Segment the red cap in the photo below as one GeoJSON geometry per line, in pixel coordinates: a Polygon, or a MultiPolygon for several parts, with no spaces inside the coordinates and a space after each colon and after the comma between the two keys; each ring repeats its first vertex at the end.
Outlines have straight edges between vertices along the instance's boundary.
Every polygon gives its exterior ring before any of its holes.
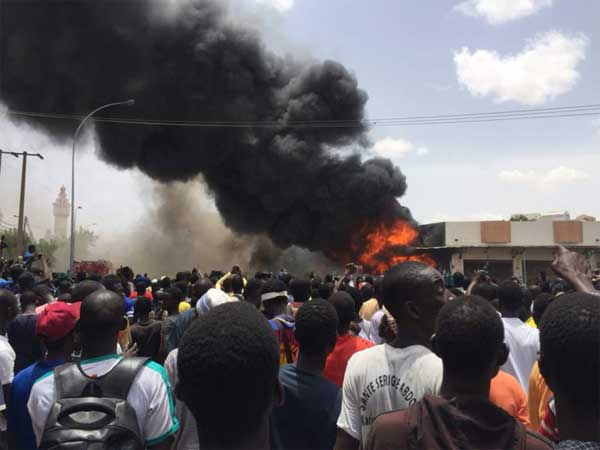
{"type": "Polygon", "coordinates": [[[59,301],[47,305],[45,310],[38,314],[36,328],[36,334],[41,337],[51,342],[60,340],[69,334],[74,328],[80,316],[81,302],[73,303],[69,303],[59,301]]]}

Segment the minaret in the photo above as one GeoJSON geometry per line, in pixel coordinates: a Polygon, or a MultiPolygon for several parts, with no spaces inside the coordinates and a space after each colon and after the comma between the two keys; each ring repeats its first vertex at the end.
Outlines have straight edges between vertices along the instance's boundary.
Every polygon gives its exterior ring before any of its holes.
{"type": "Polygon", "coordinates": [[[68,219],[70,215],[70,204],[66,194],[66,190],[64,186],[61,186],[59,194],[56,200],[53,204],[54,224],[54,236],[58,238],[67,239],[67,231],[68,219]]]}

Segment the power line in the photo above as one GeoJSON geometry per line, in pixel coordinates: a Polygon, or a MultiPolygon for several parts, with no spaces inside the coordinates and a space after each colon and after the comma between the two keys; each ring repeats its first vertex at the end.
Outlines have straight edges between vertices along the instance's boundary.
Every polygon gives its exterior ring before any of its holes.
{"type": "MultiPolygon", "coordinates": [[[[548,108],[543,108],[497,111],[493,112],[473,113],[430,115],[396,117],[388,118],[376,118],[364,120],[345,120],[341,119],[333,120],[291,121],[285,123],[295,125],[341,123],[372,122],[376,122],[381,123],[387,121],[421,120],[440,119],[449,119],[484,116],[508,115],[524,115],[544,113],[549,114],[581,111],[582,110],[600,110],[600,104],[591,104],[587,105],[582,105],[548,108]]],[[[217,124],[221,125],[226,124],[239,125],[237,124],[252,125],[257,124],[282,125],[282,121],[215,121],[217,120],[206,121],[163,120],[127,118],[121,119],[117,119],[106,117],[98,116],[93,120],[104,121],[118,120],[121,121],[136,121],[144,123],[177,123],[200,124],[217,124]]],[[[12,110],[7,113],[13,115],[47,118],[80,120],[85,116],[22,111],[16,111],[12,110]]]]}
{"type": "MultiPolygon", "coordinates": [[[[346,128],[370,126],[400,126],[456,124],[490,122],[499,121],[562,118],[600,115],[600,104],[590,104],[550,108],[543,108],[474,113],[411,116],[358,120],[286,121],[195,121],[157,120],[137,118],[121,118],[97,117],[92,120],[99,122],[151,126],[199,127],[204,128],[346,128]]],[[[25,111],[11,111],[8,114],[17,116],[69,120],[80,120],[82,116],[77,115],[55,114],[25,111]]]]}

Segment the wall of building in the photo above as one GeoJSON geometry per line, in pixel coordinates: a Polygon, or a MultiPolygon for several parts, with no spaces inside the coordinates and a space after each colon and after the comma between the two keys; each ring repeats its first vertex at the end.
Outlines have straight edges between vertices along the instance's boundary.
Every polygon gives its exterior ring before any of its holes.
{"type": "Polygon", "coordinates": [[[480,230],[480,222],[445,222],[445,245],[449,247],[460,247],[477,246],[481,245],[480,230]]]}
{"type": "Polygon", "coordinates": [[[583,228],[583,232],[584,240],[583,245],[596,246],[600,246],[600,222],[582,222],[583,228]]]}
{"type": "Polygon", "coordinates": [[[554,240],[553,221],[538,221],[536,222],[515,222],[511,223],[511,231],[512,239],[510,245],[519,246],[541,246],[554,244],[554,240]]]}
{"type": "MultiPolygon", "coordinates": [[[[482,242],[481,230],[483,222],[445,222],[445,247],[475,247],[479,246],[492,247],[520,247],[553,246],[557,244],[555,240],[554,221],[541,220],[532,222],[510,222],[510,238],[508,243],[497,244],[482,242]]],[[[600,247],[600,222],[580,222],[582,229],[581,242],[569,243],[569,247],[585,246],[589,247],[596,246],[600,247]]]]}
{"type": "Polygon", "coordinates": [[[63,238],[63,239],[67,237],[67,233],[68,217],[60,216],[55,216],[54,219],[54,236],[59,238],[63,238]]]}

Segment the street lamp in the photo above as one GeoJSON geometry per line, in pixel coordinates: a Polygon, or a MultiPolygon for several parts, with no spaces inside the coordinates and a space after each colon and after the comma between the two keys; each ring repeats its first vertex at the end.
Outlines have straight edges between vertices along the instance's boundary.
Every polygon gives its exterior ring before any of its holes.
{"type": "Polygon", "coordinates": [[[131,106],[135,104],[133,98],[125,101],[109,103],[99,107],[92,111],[82,119],[78,126],[74,135],[72,146],[72,170],[71,203],[71,224],[70,247],[70,251],[69,268],[72,272],[74,268],[75,244],[75,150],[78,137],[81,130],[87,121],[95,114],[105,109],[116,106],[131,106]]]}

